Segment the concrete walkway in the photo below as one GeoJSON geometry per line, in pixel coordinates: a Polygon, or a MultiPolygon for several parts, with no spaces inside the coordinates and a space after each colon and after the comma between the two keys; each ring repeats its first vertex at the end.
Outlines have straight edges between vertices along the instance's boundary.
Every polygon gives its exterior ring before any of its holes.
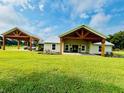
{"type": "Polygon", "coordinates": [[[99,56],[97,55],[86,54],[76,53],[64,53],[64,55],[77,55],[90,56],[99,56]]]}

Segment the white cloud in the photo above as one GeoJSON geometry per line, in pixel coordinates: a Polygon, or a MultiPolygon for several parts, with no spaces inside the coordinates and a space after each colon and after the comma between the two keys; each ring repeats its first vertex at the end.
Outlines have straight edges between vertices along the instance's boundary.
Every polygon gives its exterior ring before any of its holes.
{"type": "Polygon", "coordinates": [[[1,8],[0,12],[1,10],[0,15],[0,21],[4,23],[13,24],[21,24],[26,22],[26,19],[19,13],[14,10],[14,8],[8,5],[9,6],[0,5],[0,10],[1,8]]]}
{"type": "Polygon", "coordinates": [[[41,4],[40,3],[39,8],[41,11],[42,13],[44,10],[44,6],[45,5],[41,4]]]}
{"type": "Polygon", "coordinates": [[[8,5],[16,6],[20,6],[24,9],[27,9],[28,8],[33,10],[35,8],[30,4],[30,0],[0,0],[3,4],[8,5]]]}
{"type": "Polygon", "coordinates": [[[45,4],[47,1],[48,0],[39,0],[40,4],[45,4]]]}
{"type": "Polygon", "coordinates": [[[25,9],[20,9],[20,12],[23,12],[24,10],[25,9]]]}
{"type": "Polygon", "coordinates": [[[16,26],[26,28],[26,26],[30,28],[32,27],[28,19],[26,18],[22,15],[16,11],[15,10],[12,6],[8,5],[0,5],[1,12],[0,13],[0,29],[1,27],[0,35],[2,32],[6,32],[5,31],[10,29],[16,26]]]}
{"type": "Polygon", "coordinates": [[[82,13],[80,16],[81,19],[85,19],[89,18],[89,15],[85,14],[87,13],[82,13]]]}
{"type": "Polygon", "coordinates": [[[44,33],[48,33],[54,31],[54,28],[52,27],[47,27],[42,30],[44,33]]]}
{"type": "Polygon", "coordinates": [[[98,10],[102,8],[102,6],[103,8],[106,2],[106,0],[70,0],[70,3],[73,5],[75,12],[80,13],[85,12],[90,10],[90,11],[94,10],[92,11],[97,10],[98,10]]]}
{"type": "MultiPolygon", "coordinates": [[[[69,0],[71,5],[72,5],[73,9],[72,7],[71,16],[72,20],[73,19],[77,17],[78,17],[82,18],[84,15],[82,17],[82,14],[85,14],[93,12],[98,13],[98,12],[102,12],[104,9],[103,10],[104,6],[108,3],[106,1],[108,0],[69,0]]],[[[89,16],[84,16],[87,17],[89,16]]]]}
{"type": "MultiPolygon", "coordinates": [[[[25,3],[27,2],[20,4],[21,3],[14,1],[16,0],[12,0],[12,3],[11,0],[5,0],[2,5],[0,2],[0,12],[1,10],[0,15],[0,27],[1,29],[0,34],[14,27],[18,27],[23,29],[27,31],[29,31],[34,34],[39,34],[37,33],[39,30],[39,28],[37,24],[34,23],[37,23],[33,21],[33,22],[26,17],[21,14],[21,12],[23,12],[25,7],[25,3]],[[14,7],[14,3],[15,4],[18,3],[23,6],[24,3],[24,5],[23,9],[22,7],[20,11],[16,11],[14,7]]],[[[43,31],[49,32],[50,30],[50,28],[47,28],[43,31]]],[[[32,8],[29,6],[28,6],[28,7],[32,8]]]]}
{"type": "Polygon", "coordinates": [[[122,22],[115,23],[114,25],[110,25],[109,23],[111,22],[112,18],[111,16],[113,15],[106,15],[103,13],[97,13],[96,15],[92,16],[92,18],[89,24],[90,26],[105,34],[107,35],[110,34],[114,34],[115,32],[122,31],[124,30],[124,22],[122,19],[122,22]]]}
{"type": "Polygon", "coordinates": [[[48,3],[48,0],[39,0],[38,6],[41,12],[45,11],[44,10],[44,8],[47,1],[48,3]]]}
{"type": "Polygon", "coordinates": [[[113,34],[119,31],[124,31],[124,24],[119,24],[117,25],[109,26],[109,25],[104,28],[99,29],[101,30],[101,31],[106,33],[107,34],[113,34]]]}
{"type": "Polygon", "coordinates": [[[119,17],[123,15],[124,15],[124,8],[115,8],[111,10],[111,14],[114,16],[119,17]]]}
{"type": "Polygon", "coordinates": [[[58,26],[54,25],[56,26],[53,26],[41,27],[41,29],[39,29],[39,31],[37,33],[38,36],[43,38],[43,39],[48,41],[48,40],[52,39],[50,40],[56,40],[54,39],[55,37],[56,35],[57,37],[56,32],[57,30],[58,32],[57,28],[58,30],[58,26]],[[53,39],[51,38],[54,37],[53,39]]]}
{"type": "Polygon", "coordinates": [[[101,27],[105,26],[110,19],[112,17],[110,15],[106,15],[103,13],[97,13],[96,15],[92,16],[91,20],[89,24],[90,26],[98,28],[101,27]]]}
{"type": "Polygon", "coordinates": [[[45,42],[55,42],[59,43],[60,41],[59,37],[57,36],[52,36],[48,37],[46,40],[45,38],[45,42]]]}

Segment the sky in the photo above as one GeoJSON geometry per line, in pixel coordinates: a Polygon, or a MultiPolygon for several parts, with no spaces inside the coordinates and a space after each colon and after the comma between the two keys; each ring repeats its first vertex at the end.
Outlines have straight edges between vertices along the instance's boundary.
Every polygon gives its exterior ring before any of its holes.
{"type": "Polygon", "coordinates": [[[106,35],[112,34],[121,30],[124,30],[124,0],[0,0],[0,34],[12,28],[17,27],[24,29],[24,30],[32,33],[45,40],[54,40],[58,39],[58,36],[63,33],[69,30],[78,26],[79,25],[86,25],[106,35]]]}

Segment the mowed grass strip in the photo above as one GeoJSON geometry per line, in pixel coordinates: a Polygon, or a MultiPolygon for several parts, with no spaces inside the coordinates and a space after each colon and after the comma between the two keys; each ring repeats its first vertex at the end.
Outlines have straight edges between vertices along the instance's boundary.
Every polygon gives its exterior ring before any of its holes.
{"type": "Polygon", "coordinates": [[[124,93],[124,59],[122,58],[108,58],[97,56],[85,56],[65,55],[46,55],[38,54],[35,52],[14,51],[13,51],[0,51],[0,93],[124,93]]]}

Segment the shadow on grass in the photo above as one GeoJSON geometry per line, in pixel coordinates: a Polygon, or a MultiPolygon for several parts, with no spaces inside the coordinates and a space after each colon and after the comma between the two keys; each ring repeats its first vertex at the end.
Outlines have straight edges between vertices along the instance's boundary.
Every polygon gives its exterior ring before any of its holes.
{"type": "Polygon", "coordinates": [[[91,81],[81,80],[78,78],[71,77],[64,75],[60,73],[54,73],[48,72],[46,73],[33,73],[27,76],[19,77],[16,78],[15,81],[5,81],[1,80],[0,83],[0,93],[124,93],[123,89],[120,88],[113,85],[106,85],[95,81],[91,81]]]}

